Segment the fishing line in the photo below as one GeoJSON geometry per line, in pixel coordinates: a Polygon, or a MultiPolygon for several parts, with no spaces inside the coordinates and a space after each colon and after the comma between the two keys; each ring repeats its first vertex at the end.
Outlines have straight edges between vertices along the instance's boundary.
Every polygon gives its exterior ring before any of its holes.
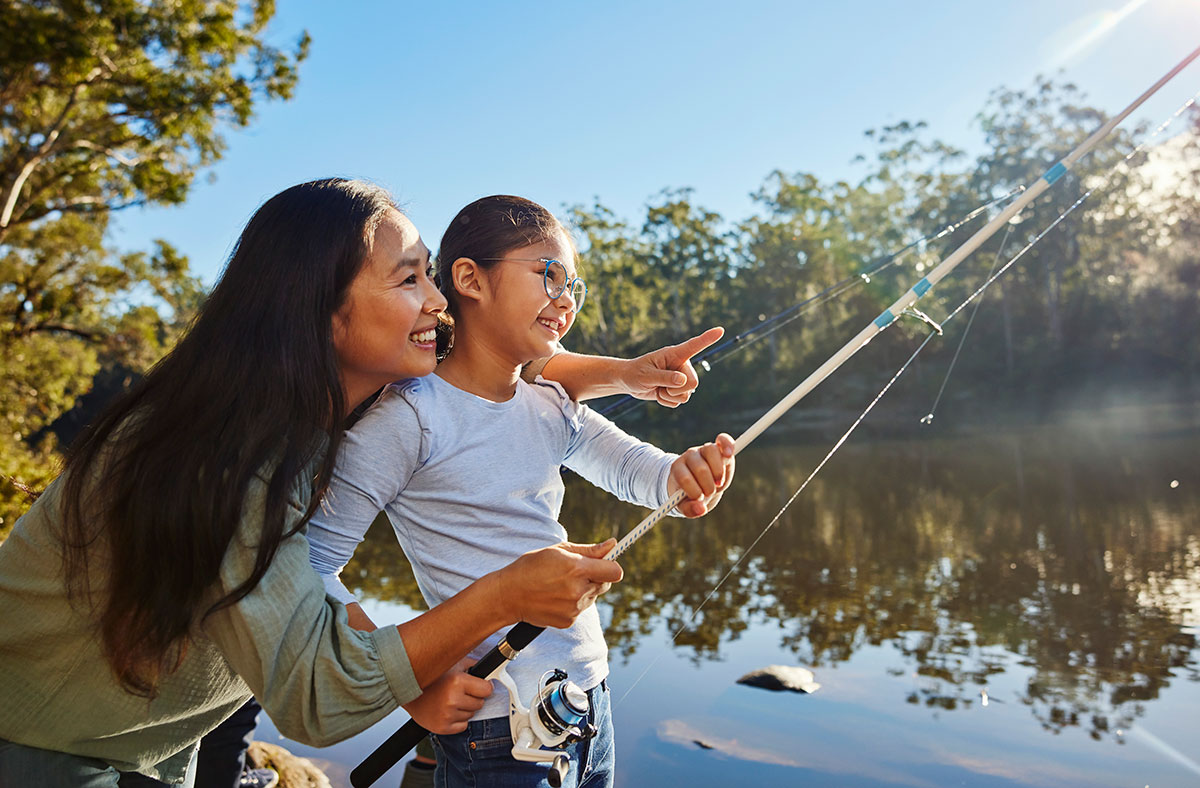
{"type": "Polygon", "coordinates": [[[1069,207],[1035,237],[1001,268],[992,275],[975,291],[960,304],[943,320],[943,324],[953,318],[964,308],[978,297],[1046,235],[1090,196],[1094,191],[1107,185],[1113,172],[1139,153],[1175,120],[1190,108],[1196,105],[1197,99],[1200,99],[1200,91],[1198,91],[1157,127],[1149,137],[1109,169],[1102,182],[1090,188],[1069,207]]]}
{"type": "MultiPolygon", "coordinates": [[[[954,354],[935,400],[927,415],[921,419],[921,424],[931,424],[935,413],[958,359],[982,302],[982,298],[977,302],[954,354]]],[[[1002,238],[988,275],[989,277],[993,275],[999,262],[1012,230],[1013,222],[1017,220],[1016,216],[1009,223],[1002,238]]]]}
{"type": "MultiPolygon", "coordinates": [[[[892,377],[866,408],[839,439],[778,512],[741,554],[726,573],[700,604],[693,611],[685,623],[675,633],[669,642],[673,645],[679,636],[694,620],[704,606],[739,567],[743,561],[773,526],[777,524],[787,510],[826,464],[841,447],[864,419],[913,361],[920,352],[938,332],[930,332],[918,348],[892,377]]],[[[614,709],[627,697],[642,679],[658,662],[667,652],[661,652],[621,696],[613,705],[614,709]]]]}
{"type": "MultiPolygon", "coordinates": [[[[710,371],[712,365],[721,362],[758,341],[767,337],[798,319],[813,308],[838,297],[853,287],[870,282],[871,277],[891,266],[899,263],[906,253],[919,246],[949,236],[989,209],[1021,194],[1026,187],[1021,185],[977,207],[960,219],[909,243],[897,251],[878,258],[856,273],[828,286],[821,291],[723,342],[708,349],[697,355],[694,360],[705,372],[710,371]]],[[[625,395],[597,412],[615,421],[649,402],[625,395]]]]}
{"type": "MultiPolygon", "coordinates": [[[[700,612],[738,568],[766,534],[776,524],[805,489],[935,336],[943,335],[942,328],[969,304],[977,299],[1000,277],[1098,189],[1107,185],[1115,171],[1139,153],[1156,138],[1176,119],[1195,104],[1200,92],[1197,92],[1157,127],[1152,134],[1108,170],[1102,182],[1090,188],[1013,256],[998,270],[994,270],[1000,257],[1000,251],[984,283],[953,309],[939,325],[917,310],[906,310],[904,314],[927,322],[934,330],[929,333],[811,472],[778,512],[743,551],[724,575],[672,636],[669,644],[674,645],[679,636],[693,623],[700,612]]],[[[663,651],[644,669],[614,704],[615,709],[667,653],[663,651]]],[[[1001,244],[1001,252],[1012,227],[1010,223],[1001,244]]]]}
{"type": "MultiPolygon", "coordinates": [[[[1200,55],[1197,47],[1117,115],[1113,116],[1034,182],[1013,202],[950,254],[773,406],[735,440],[734,455],[748,446],[804,397],[902,315],[914,316],[930,324],[940,334],[942,329],[925,314],[914,308],[916,301],[926,294],[1022,209],[1070,171],[1079,160],[1110,134],[1117,125],[1200,55]]],[[[357,788],[369,787],[429,732],[414,720],[409,720],[351,771],[351,783],[357,788]]],[[[468,674],[491,679],[543,632],[545,628],[521,621],[505,633],[499,643],[469,669],[468,674]]],[[[617,558],[683,501],[685,494],[680,490],[628,532],[604,557],[610,561],[617,558]]],[[[950,314],[949,320],[979,294],[1090,194],[1090,190],[1016,256],[950,314]]],[[[934,335],[930,333],[885,389],[884,393],[934,335]]],[[[1196,101],[1194,95],[1173,117],[1177,116],[1196,101]]]]}

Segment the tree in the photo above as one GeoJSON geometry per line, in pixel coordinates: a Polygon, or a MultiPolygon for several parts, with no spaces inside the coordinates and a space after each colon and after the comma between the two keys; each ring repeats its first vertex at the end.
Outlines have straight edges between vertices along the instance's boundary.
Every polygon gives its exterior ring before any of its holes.
{"type": "Polygon", "coordinates": [[[197,170],[219,159],[225,145],[219,130],[224,123],[247,126],[258,98],[289,98],[297,80],[297,63],[306,56],[309,39],[304,33],[291,55],[264,43],[263,32],[274,11],[274,0],[256,0],[248,6],[227,0],[184,0],[177,2],[122,0],[64,0],[60,2],[2,0],[3,32],[0,44],[0,146],[0,243],[4,243],[13,228],[62,213],[100,214],[137,204],[183,202],[197,170]]]}
{"type": "Polygon", "coordinates": [[[53,2],[0,0],[0,243],[0,539],[28,505],[30,497],[56,474],[61,420],[100,377],[118,391],[169,349],[190,319],[205,293],[182,255],[162,240],[152,252],[119,253],[103,244],[111,212],[131,206],[183,202],[198,171],[220,158],[224,148],[222,128],[249,124],[257,101],[290,97],[309,45],[306,33],[289,54],[265,43],[265,28],[274,12],[274,2],[87,0],[53,2]]]}

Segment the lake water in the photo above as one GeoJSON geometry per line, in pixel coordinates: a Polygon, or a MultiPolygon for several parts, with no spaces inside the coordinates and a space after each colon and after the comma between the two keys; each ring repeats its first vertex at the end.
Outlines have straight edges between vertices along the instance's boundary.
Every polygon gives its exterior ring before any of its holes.
{"type": "MultiPolygon", "coordinates": [[[[740,456],[736,481],[719,508],[703,521],[666,521],[621,558],[627,576],[600,606],[610,647],[619,786],[833,785],[844,786],[1192,786],[1200,784],[1200,672],[1196,650],[1200,615],[1200,420],[1195,412],[1113,411],[1083,413],[1051,427],[1007,429],[967,438],[848,443],[693,618],[694,612],[820,460],[831,444],[755,445],[740,456]],[[822,687],[813,694],[777,693],[734,683],[745,672],[772,664],[809,667],[822,687]]],[[[377,622],[404,620],[421,601],[391,531],[375,526],[345,576],[377,622]]],[[[578,542],[626,532],[644,513],[571,478],[562,520],[578,542]]],[[[324,750],[284,743],[325,767],[336,785],[348,785],[347,772],[407,718],[402,711],[356,738],[324,750]]],[[[396,768],[378,784],[395,787],[401,771],[396,768]]],[[[258,736],[275,741],[276,731],[265,721],[258,736]]]]}

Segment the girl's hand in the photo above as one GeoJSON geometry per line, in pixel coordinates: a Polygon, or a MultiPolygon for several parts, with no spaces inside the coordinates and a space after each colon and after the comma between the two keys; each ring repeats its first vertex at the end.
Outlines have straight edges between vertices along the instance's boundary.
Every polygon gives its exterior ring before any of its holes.
{"type": "Polygon", "coordinates": [[[508,566],[492,574],[499,586],[496,592],[497,604],[507,605],[511,619],[527,622],[536,626],[562,628],[569,627],[578,615],[588,607],[615,582],[619,581],[623,574],[617,562],[602,559],[617,542],[611,538],[600,544],[594,545],[561,544],[528,552],[508,566]]]}
{"type": "Polygon", "coordinates": [[[420,696],[403,706],[413,719],[432,733],[446,735],[464,732],[470,719],[483,705],[486,699],[494,691],[491,681],[469,675],[466,671],[474,662],[464,659],[425,688],[420,696]]]}
{"type": "Polygon", "coordinates": [[[732,480],[735,468],[734,450],[736,441],[726,433],[720,433],[715,441],[686,450],[671,466],[668,493],[672,495],[681,488],[688,498],[678,506],[678,511],[686,517],[700,517],[717,505],[724,491],[732,480]]]}
{"type": "Polygon", "coordinates": [[[723,336],[724,328],[715,327],[682,343],[665,347],[627,361],[627,372],[622,377],[626,392],[637,399],[656,400],[664,406],[673,408],[688,401],[692,392],[698,387],[698,378],[690,359],[719,340],[723,336]]]}

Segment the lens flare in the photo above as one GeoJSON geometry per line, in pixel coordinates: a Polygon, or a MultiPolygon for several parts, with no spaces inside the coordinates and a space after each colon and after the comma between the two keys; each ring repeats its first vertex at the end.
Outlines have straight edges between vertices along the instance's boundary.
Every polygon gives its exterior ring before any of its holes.
{"type": "Polygon", "coordinates": [[[1132,0],[1117,10],[1107,10],[1091,13],[1070,28],[1067,32],[1068,36],[1078,30],[1082,30],[1081,34],[1051,58],[1048,67],[1054,69],[1064,67],[1071,61],[1097,44],[1113,31],[1123,20],[1146,4],[1149,0],[1132,0]]]}

